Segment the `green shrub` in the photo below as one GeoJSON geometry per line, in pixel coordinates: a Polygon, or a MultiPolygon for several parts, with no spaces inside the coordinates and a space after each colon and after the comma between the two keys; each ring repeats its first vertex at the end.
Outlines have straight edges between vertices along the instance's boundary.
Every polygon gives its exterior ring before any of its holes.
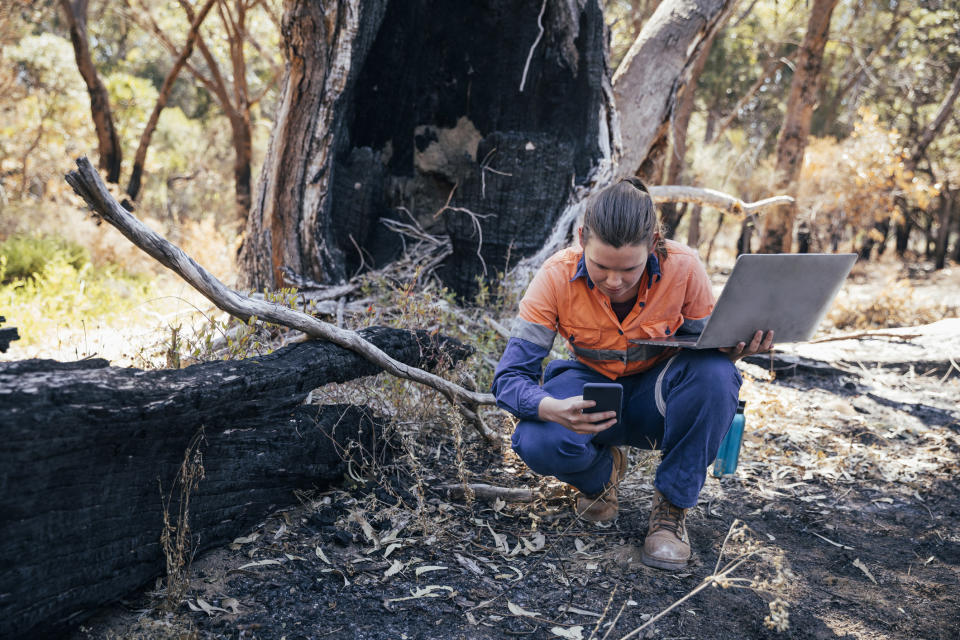
{"type": "Polygon", "coordinates": [[[0,283],[9,283],[15,280],[23,280],[35,278],[44,271],[49,263],[62,263],[79,270],[90,261],[90,255],[86,248],[65,239],[54,236],[15,235],[0,244],[0,283]]]}

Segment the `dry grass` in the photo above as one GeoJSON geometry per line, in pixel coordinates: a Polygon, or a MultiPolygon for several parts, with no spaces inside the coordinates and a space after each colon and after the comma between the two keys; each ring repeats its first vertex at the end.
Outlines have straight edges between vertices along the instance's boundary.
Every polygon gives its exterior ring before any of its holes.
{"type": "Polygon", "coordinates": [[[161,484],[161,496],[164,500],[163,509],[163,528],[160,541],[166,564],[166,578],[162,610],[170,612],[176,611],[182,603],[190,587],[190,567],[194,551],[190,531],[189,519],[190,515],[190,500],[194,490],[204,475],[203,459],[200,447],[204,440],[202,429],[191,441],[186,450],[177,477],[168,494],[164,498],[161,484]],[[174,495],[177,495],[176,513],[170,513],[174,495]]]}

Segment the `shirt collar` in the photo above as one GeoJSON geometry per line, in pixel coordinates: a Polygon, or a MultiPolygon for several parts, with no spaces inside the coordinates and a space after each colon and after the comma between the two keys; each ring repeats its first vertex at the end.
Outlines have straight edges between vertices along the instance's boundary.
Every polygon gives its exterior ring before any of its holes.
{"type": "Polygon", "coordinates": [[[594,284],[589,276],[585,263],[585,255],[581,252],[580,258],[577,264],[577,269],[574,275],[570,280],[570,283],[581,277],[587,278],[586,279],[587,284],[590,289],[594,289],[594,284]]]}
{"type": "MultiPolygon", "coordinates": [[[[645,269],[648,276],[648,289],[651,288],[654,282],[659,282],[662,276],[659,259],[658,259],[655,251],[649,254],[645,269]]],[[[581,277],[586,278],[587,285],[590,289],[594,289],[594,284],[590,278],[585,263],[585,258],[582,252],[580,258],[577,264],[577,269],[574,275],[570,280],[570,283],[581,277]]]]}

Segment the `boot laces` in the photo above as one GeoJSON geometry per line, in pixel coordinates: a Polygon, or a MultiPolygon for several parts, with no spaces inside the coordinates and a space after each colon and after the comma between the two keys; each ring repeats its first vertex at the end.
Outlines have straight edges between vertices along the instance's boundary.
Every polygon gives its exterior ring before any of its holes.
{"type": "Polygon", "coordinates": [[[685,510],[673,505],[664,498],[655,507],[653,513],[653,523],[652,530],[664,529],[671,532],[679,539],[683,539],[683,531],[685,516],[685,510]]]}

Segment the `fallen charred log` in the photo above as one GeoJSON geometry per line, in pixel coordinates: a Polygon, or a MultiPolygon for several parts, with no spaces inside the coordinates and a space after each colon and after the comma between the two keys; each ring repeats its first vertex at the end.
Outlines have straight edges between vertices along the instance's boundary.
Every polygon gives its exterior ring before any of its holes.
{"type": "MultiPolygon", "coordinates": [[[[346,463],[342,454],[350,440],[375,453],[382,445],[380,423],[363,407],[302,405],[308,393],[321,385],[379,373],[379,367],[356,354],[326,342],[311,341],[285,347],[272,354],[239,361],[205,363],[179,370],[144,371],[111,367],[99,359],[70,363],[41,360],[0,363],[0,518],[0,638],[50,634],[80,621],[95,609],[143,585],[163,572],[164,560],[160,540],[164,524],[164,495],[174,486],[186,450],[198,437],[204,477],[191,497],[189,523],[195,552],[227,542],[273,509],[294,502],[294,490],[320,488],[343,476],[346,463]]],[[[401,363],[429,367],[466,357],[468,350],[455,341],[417,332],[372,327],[359,333],[401,363]]]]}

